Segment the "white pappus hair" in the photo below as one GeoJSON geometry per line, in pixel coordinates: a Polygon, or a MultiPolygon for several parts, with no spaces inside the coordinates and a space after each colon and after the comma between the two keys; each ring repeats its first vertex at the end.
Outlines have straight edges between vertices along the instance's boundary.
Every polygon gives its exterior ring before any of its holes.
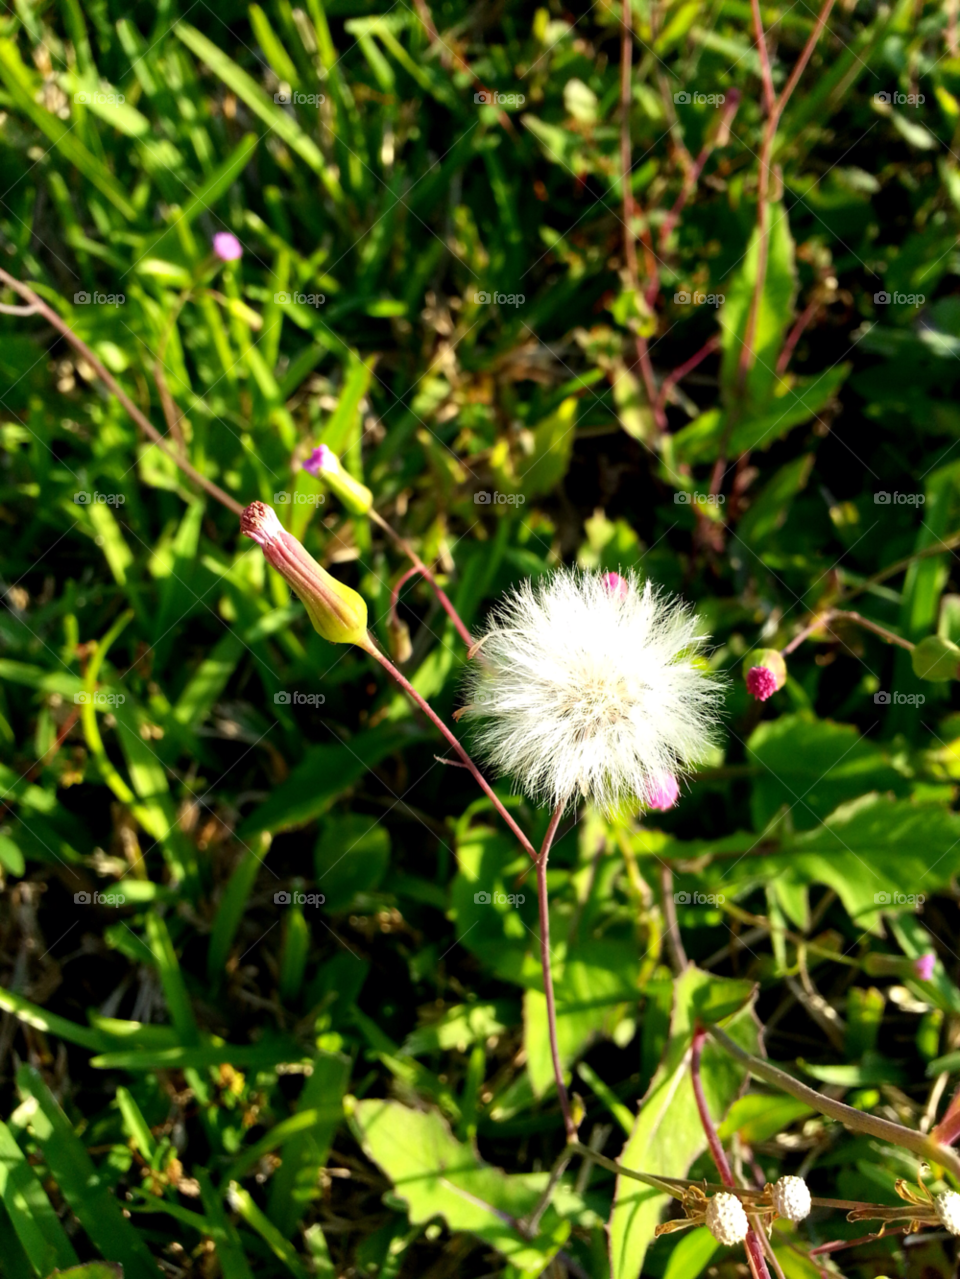
{"type": "Polygon", "coordinates": [[[559,805],[580,796],[591,798],[608,815],[627,803],[643,807],[671,774],[684,775],[713,742],[725,681],[708,671],[701,655],[708,641],[693,611],[683,602],[640,583],[635,574],[613,575],[561,569],[548,577],[517,586],[494,611],[468,675],[468,701],[463,716],[475,721],[478,751],[498,773],[512,777],[515,786],[539,804],[559,805]]]}

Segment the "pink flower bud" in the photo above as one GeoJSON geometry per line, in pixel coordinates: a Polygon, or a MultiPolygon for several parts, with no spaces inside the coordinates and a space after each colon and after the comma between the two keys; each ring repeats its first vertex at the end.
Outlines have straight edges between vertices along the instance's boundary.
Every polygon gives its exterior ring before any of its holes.
{"type": "Polygon", "coordinates": [[[745,681],[748,692],[761,702],[766,700],[785,685],[787,676],[786,662],[780,652],[774,649],[753,650],[744,661],[745,681]]]}
{"type": "Polygon", "coordinates": [[[238,238],[230,232],[217,232],[213,238],[213,251],[224,262],[231,262],[239,260],[242,256],[243,250],[238,238]]]}
{"type": "Polygon", "coordinates": [[[604,585],[610,593],[618,600],[624,599],[629,595],[630,589],[630,583],[616,572],[610,572],[603,575],[602,580],[604,585]]]}
{"type": "Polygon", "coordinates": [[[936,960],[936,956],[934,952],[927,952],[913,961],[913,966],[916,977],[922,981],[931,981],[933,976],[936,960]]]}
{"type": "Polygon", "coordinates": [[[326,444],[320,444],[310,455],[303,464],[303,469],[326,484],[350,513],[356,515],[365,515],[371,510],[373,503],[373,495],[370,489],[357,480],[344,469],[337,455],[326,444]]]}
{"type": "Polygon", "coordinates": [[[371,643],[367,631],[367,607],[361,596],[328,573],[318,564],[297,539],[283,529],[274,509],[260,502],[253,502],[241,514],[241,531],[260,545],[268,562],[281,574],[304,604],[314,628],[326,639],[335,643],[353,643],[368,649],[371,643]]]}
{"type": "Polygon", "coordinates": [[[662,773],[649,786],[646,797],[646,808],[655,811],[667,811],[675,806],[679,797],[679,784],[676,778],[670,773],[662,773]]]}

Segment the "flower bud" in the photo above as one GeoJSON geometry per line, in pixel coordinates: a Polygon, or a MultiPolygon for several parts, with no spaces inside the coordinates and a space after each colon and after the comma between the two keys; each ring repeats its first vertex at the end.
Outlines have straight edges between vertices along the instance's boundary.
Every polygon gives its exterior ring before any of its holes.
{"type": "Polygon", "coordinates": [[[667,811],[675,806],[679,797],[679,784],[676,778],[670,773],[663,773],[653,780],[648,789],[645,799],[645,804],[648,809],[655,811],[667,811]]]}
{"type": "Polygon", "coordinates": [[[745,659],[743,668],[748,692],[761,702],[766,700],[785,685],[787,676],[787,668],[784,658],[778,650],[770,649],[753,650],[745,659]]]}
{"type": "Polygon", "coordinates": [[[356,515],[366,515],[374,504],[371,490],[357,480],[344,469],[338,457],[327,445],[321,444],[311,454],[303,464],[303,469],[315,477],[322,479],[350,513],[356,515]]]}
{"type": "Polygon", "coordinates": [[[361,596],[326,572],[294,537],[283,529],[274,509],[260,502],[252,502],[241,514],[241,531],[260,545],[266,559],[284,578],[306,607],[311,623],[320,635],[333,643],[353,643],[368,649],[370,642],[367,631],[367,606],[361,596]]]}
{"type": "Polygon", "coordinates": [[[923,981],[932,981],[937,955],[933,952],[928,952],[916,958],[911,959],[903,956],[887,954],[879,952],[870,952],[863,958],[863,969],[869,976],[892,976],[923,981]]]}
{"type": "Polygon", "coordinates": [[[236,236],[229,232],[217,232],[213,238],[213,250],[216,256],[223,262],[231,262],[239,260],[242,256],[243,251],[240,242],[236,236]]]}
{"type": "Polygon", "coordinates": [[[625,599],[630,593],[630,583],[618,573],[610,572],[603,575],[602,582],[609,592],[615,599],[620,600],[625,599]]]}

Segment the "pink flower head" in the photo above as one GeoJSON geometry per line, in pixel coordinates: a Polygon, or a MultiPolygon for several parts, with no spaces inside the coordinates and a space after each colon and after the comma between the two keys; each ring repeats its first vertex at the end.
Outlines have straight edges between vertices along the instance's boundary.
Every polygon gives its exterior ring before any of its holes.
{"type": "Polygon", "coordinates": [[[603,575],[602,581],[604,585],[613,597],[618,600],[623,600],[630,594],[630,586],[629,582],[617,573],[612,572],[603,575]]]}
{"type": "Polygon", "coordinates": [[[217,232],[213,238],[213,251],[222,262],[231,262],[239,260],[242,256],[243,250],[239,240],[235,235],[229,232],[217,232]]]}
{"type": "Polygon", "coordinates": [[[920,980],[928,982],[932,980],[936,960],[936,956],[934,952],[927,952],[913,961],[913,966],[916,977],[920,980]]]}
{"type": "Polygon", "coordinates": [[[678,800],[680,791],[677,779],[671,773],[662,773],[649,786],[646,797],[646,807],[654,811],[667,811],[674,807],[678,800]]]}
{"type": "Polygon", "coordinates": [[[324,443],[315,448],[304,462],[302,468],[315,477],[325,470],[332,470],[336,468],[338,460],[330,448],[324,443]]]}
{"type": "Polygon", "coordinates": [[[762,665],[749,669],[746,678],[747,691],[759,701],[765,701],[777,691],[777,681],[775,675],[767,668],[762,665]]]}

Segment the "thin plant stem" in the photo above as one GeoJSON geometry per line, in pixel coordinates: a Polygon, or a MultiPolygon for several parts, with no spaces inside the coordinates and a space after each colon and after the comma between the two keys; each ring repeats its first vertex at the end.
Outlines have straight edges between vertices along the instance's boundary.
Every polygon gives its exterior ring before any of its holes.
{"type": "Polygon", "coordinates": [[[807,638],[816,631],[827,628],[832,621],[841,620],[849,621],[876,634],[887,642],[898,645],[908,651],[912,651],[916,647],[914,643],[900,636],[856,612],[836,609],[830,609],[818,616],[780,651],[783,656],[789,655],[807,638]]]}
{"type": "Polygon", "coordinates": [[[0,268],[0,280],[29,302],[36,312],[43,315],[82,356],[117,399],[143,433],[174,462],[179,469],[234,514],[239,515],[243,513],[243,505],[199,472],[169,444],[138,407],[134,404],[91,349],[49,305],[28,286],[0,268]]]}
{"type": "Polygon", "coordinates": [[[537,853],[530,841],[510,814],[484,777],[462,744],[429,704],[407,679],[379,649],[371,635],[365,649],[386,671],[428,717],[454,749],[462,761],[531,858],[537,861],[537,853]]]}
{"type": "Polygon", "coordinates": [[[751,0],[751,5],[756,41],[760,62],[763,87],[765,109],[769,115],[773,113],[775,102],[775,94],[765,32],[763,28],[759,0],[751,0]]]}
{"type": "MultiPolygon", "coordinates": [[[[696,1030],[693,1037],[691,1060],[691,1080],[698,1111],[712,1157],[724,1184],[729,1189],[736,1189],[736,1184],[727,1158],[710,1116],[702,1086],[700,1068],[703,1044],[707,1034],[702,1028],[696,1030]]],[[[751,1221],[744,1243],[747,1258],[755,1279],[770,1279],[763,1248],[754,1225],[751,1221]]]]}
{"type": "MultiPolygon", "coordinates": [[[[475,642],[470,632],[460,617],[455,607],[438,583],[432,571],[420,558],[410,542],[395,530],[379,513],[371,509],[368,517],[385,531],[403,553],[410,559],[414,569],[428,581],[439,602],[453,622],[456,629],[469,648],[473,649],[475,642]]],[[[397,592],[410,573],[403,576],[394,591],[397,592]]],[[[391,609],[395,612],[395,593],[391,599],[391,609]]]]}
{"type": "Polygon", "coordinates": [[[673,884],[672,869],[668,863],[662,863],[660,871],[661,889],[663,911],[666,923],[666,939],[673,966],[677,974],[682,973],[689,965],[683,946],[678,924],[673,893],[673,884]]]}
{"type": "Polygon", "coordinates": [[[547,868],[549,853],[566,804],[562,802],[554,809],[536,864],[536,871],[540,932],[541,965],[543,974],[549,1036],[553,1069],[568,1143],[577,1140],[577,1127],[573,1120],[567,1091],[564,1083],[557,1036],[556,1013],[551,967],[549,921],[549,904],[547,888],[547,868]]]}
{"type": "Polygon", "coordinates": [[[946,1168],[956,1177],[960,1178],[960,1155],[928,1135],[883,1118],[858,1110],[823,1094],[797,1080],[771,1063],[747,1052],[717,1026],[709,1026],[707,1031],[728,1053],[744,1064],[755,1077],[760,1078],[811,1106],[816,1110],[852,1130],[865,1133],[909,1150],[931,1163],[946,1168]]]}

